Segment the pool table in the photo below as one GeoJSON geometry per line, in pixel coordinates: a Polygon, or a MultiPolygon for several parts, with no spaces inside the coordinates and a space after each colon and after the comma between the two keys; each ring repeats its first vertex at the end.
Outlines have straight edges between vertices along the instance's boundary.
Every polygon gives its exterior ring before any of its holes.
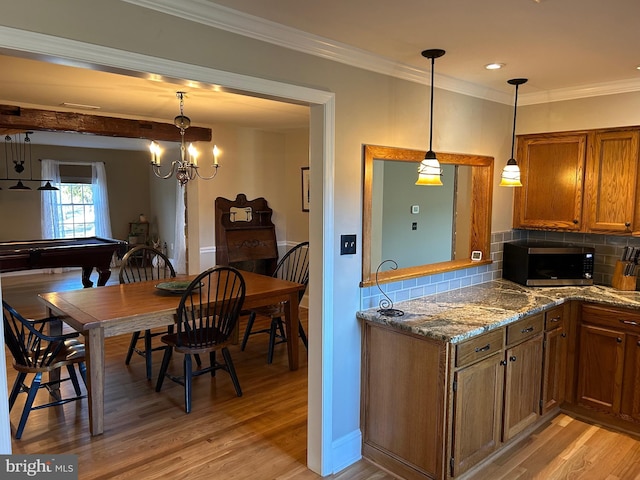
{"type": "Polygon", "coordinates": [[[126,242],[119,240],[95,237],[85,237],[87,238],[64,239],[47,239],[23,241],[0,242],[0,272],[6,272],[44,268],[69,267],[82,267],[82,283],[85,288],[93,287],[93,283],[90,279],[93,268],[97,268],[98,276],[97,286],[105,285],[111,274],[110,265],[113,254],[117,251],[122,252],[126,250],[126,242]]]}

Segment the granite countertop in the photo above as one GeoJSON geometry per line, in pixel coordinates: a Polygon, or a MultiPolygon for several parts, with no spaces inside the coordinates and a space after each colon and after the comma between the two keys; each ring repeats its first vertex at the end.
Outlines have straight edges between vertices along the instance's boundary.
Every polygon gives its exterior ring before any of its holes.
{"type": "Polygon", "coordinates": [[[494,281],[460,289],[396,303],[392,307],[404,311],[404,315],[397,317],[385,316],[379,313],[377,308],[357,312],[357,318],[376,323],[388,325],[392,327],[450,343],[456,343],[488,331],[511,323],[525,316],[536,313],[571,300],[578,300],[640,310],[640,292],[632,291],[622,291],[605,286],[539,287],[526,287],[500,278],[494,281]]]}

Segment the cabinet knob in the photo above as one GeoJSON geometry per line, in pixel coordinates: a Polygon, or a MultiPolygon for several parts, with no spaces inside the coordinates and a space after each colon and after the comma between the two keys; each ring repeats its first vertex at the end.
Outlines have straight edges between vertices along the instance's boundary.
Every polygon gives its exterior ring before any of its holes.
{"type": "MultiPolygon", "coordinates": [[[[566,333],[562,333],[561,336],[562,338],[566,338],[567,336],[567,334],[566,333]]],[[[640,342],[639,343],[640,345],[640,342]]]]}
{"type": "Polygon", "coordinates": [[[508,363],[504,360],[501,360],[500,363],[501,366],[506,366],[507,364],[508,363]]]}
{"type": "Polygon", "coordinates": [[[629,222],[625,222],[625,224],[624,224],[627,229],[631,226],[631,223],[629,222]]]}
{"type": "Polygon", "coordinates": [[[511,362],[515,362],[516,360],[516,356],[510,356],[509,359],[511,362]]]}
{"type": "Polygon", "coordinates": [[[573,223],[577,225],[579,222],[576,218],[575,220],[574,218],[573,223]]]}
{"type": "Polygon", "coordinates": [[[622,343],[622,338],[618,337],[616,339],[617,343],[622,343]]]}

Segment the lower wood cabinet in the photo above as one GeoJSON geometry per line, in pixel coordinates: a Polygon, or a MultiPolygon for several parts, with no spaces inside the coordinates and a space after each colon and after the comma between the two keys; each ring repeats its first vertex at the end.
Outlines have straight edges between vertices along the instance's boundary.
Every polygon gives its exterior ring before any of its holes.
{"type": "Polygon", "coordinates": [[[566,303],[545,312],[545,328],[543,348],[543,375],[540,408],[540,413],[544,415],[557,408],[565,401],[566,395],[568,348],[568,337],[569,333],[567,312],[570,304],[566,303]]]}
{"type": "Polygon", "coordinates": [[[498,449],[501,444],[503,395],[504,385],[504,368],[503,351],[500,352],[476,363],[458,370],[454,375],[453,419],[451,459],[450,466],[452,475],[458,475],[464,472],[498,449]]]}
{"type": "Polygon", "coordinates": [[[415,479],[444,479],[444,470],[447,348],[446,344],[379,325],[366,322],[364,327],[363,346],[362,391],[362,412],[363,456],[404,478],[415,479]]]}
{"type": "Polygon", "coordinates": [[[543,420],[561,409],[610,425],[640,432],[640,311],[571,301],[456,344],[449,344],[376,323],[365,322],[363,335],[362,412],[363,456],[403,479],[449,479],[459,477],[535,428],[543,420]]]}
{"type": "Polygon", "coordinates": [[[503,430],[503,442],[508,441],[537,421],[540,415],[540,398],[542,374],[543,344],[542,325],[538,333],[528,340],[507,349],[505,357],[506,366],[505,371],[505,384],[503,430]]]}
{"type": "Polygon", "coordinates": [[[580,326],[580,337],[578,359],[577,401],[578,405],[624,420],[640,424],[640,313],[625,309],[611,308],[588,304],[582,306],[580,326]]]}

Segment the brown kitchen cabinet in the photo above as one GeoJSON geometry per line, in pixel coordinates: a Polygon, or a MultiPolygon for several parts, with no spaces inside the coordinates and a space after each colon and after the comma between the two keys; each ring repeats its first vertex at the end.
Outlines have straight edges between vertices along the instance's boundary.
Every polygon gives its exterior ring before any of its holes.
{"type": "Polygon", "coordinates": [[[524,187],[514,189],[514,209],[513,224],[514,228],[547,229],[551,230],[578,231],[582,229],[582,207],[587,136],[587,132],[570,132],[527,135],[518,136],[517,158],[521,172],[521,180],[524,187]]]}
{"type": "Polygon", "coordinates": [[[362,409],[361,420],[363,440],[363,456],[407,479],[444,479],[444,431],[445,425],[447,344],[368,322],[364,324],[363,341],[362,394],[362,409]]]}
{"type": "Polygon", "coordinates": [[[624,127],[619,128],[524,135],[518,135],[518,157],[523,187],[514,190],[513,228],[603,233],[621,235],[640,234],[640,208],[636,207],[640,199],[640,183],[638,179],[638,165],[640,149],[640,127],[624,127]]]}
{"type": "Polygon", "coordinates": [[[478,351],[480,355],[476,362],[469,364],[457,362],[458,369],[454,372],[452,442],[450,464],[452,477],[460,475],[500,448],[504,444],[535,423],[539,418],[541,382],[542,376],[543,314],[537,314],[518,321],[504,328],[466,341],[456,347],[458,360],[462,350],[478,351]],[[506,335],[506,348],[497,341],[500,335],[506,335]]]}
{"type": "Polygon", "coordinates": [[[577,399],[578,405],[627,421],[640,422],[640,375],[637,371],[640,367],[640,314],[629,310],[586,304],[582,306],[578,366],[577,399]]]}
{"type": "Polygon", "coordinates": [[[504,329],[499,329],[471,339],[456,346],[456,370],[453,376],[453,403],[452,440],[450,466],[452,476],[460,475],[497,450],[501,445],[505,361],[504,360],[504,329]]]}
{"type": "Polygon", "coordinates": [[[638,168],[640,131],[636,129],[599,130],[589,134],[588,143],[588,151],[585,176],[584,221],[583,230],[595,233],[626,234],[640,231],[636,209],[638,198],[638,168]]]}
{"type": "Polygon", "coordinates": [[[543,349],[543,366],[542,387],[540,407],[540,414],[544,415],[554,409],[558,408],[565,400],[565,388],[567,376],[568,337],[567,310],[569,303],[545,311],[545,327],[543,349]]]}
{"type": "Polygon", "coordinates": [[[503,441],[506,442],[536,422],[540,415],[540,402],[542,375],[543,347],[543,335],[544,325],[543,314],[536,314],[507,326],[507,346],[504,359],[506,365],[505,372],[504,412],[503,417],[503,441]]]}

